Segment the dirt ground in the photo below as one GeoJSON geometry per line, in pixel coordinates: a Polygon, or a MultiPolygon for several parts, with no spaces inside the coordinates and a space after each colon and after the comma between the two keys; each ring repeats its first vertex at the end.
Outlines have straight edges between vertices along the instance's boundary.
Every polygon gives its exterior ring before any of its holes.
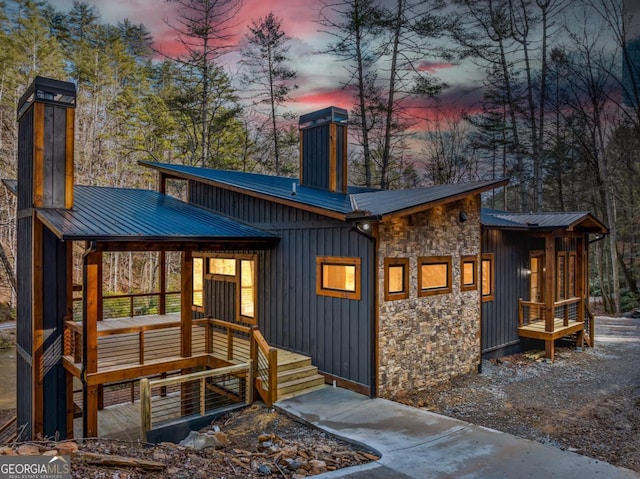
{"type": "Polygon", "coordinates": [[[555,362],[549,364],[535,354],[527,353],[484,362],[481,374],[460,377],[434,390],[412,396],[404,402],[473,423],[568,450],[640,472],[640,319],[599,317],[596,323],[596,347],[578,352],[568,345],[557,350],[555,362]]]}
{"type": "Polygon", "coordinates": [[[199,479],[220,478],[231,479],[272,478],[299,479],[320,473],[377,460],[378,456],[339,440],[321,431],[308,427],[277,411],[256,404],[249,407],[223,416],[202,431],[219,438],[219,444],[215,448],[209,447],[199,450],[170,443],[162,443],[157,446],[104,439],[77,440],[69,443],[35,442],[7,447],[0,446],[0,454],[71,454],[71,470],[73,479],[99,478],[144,479],[199,479]],[[106,465],[118,461],[132,464],[106,465]]]}

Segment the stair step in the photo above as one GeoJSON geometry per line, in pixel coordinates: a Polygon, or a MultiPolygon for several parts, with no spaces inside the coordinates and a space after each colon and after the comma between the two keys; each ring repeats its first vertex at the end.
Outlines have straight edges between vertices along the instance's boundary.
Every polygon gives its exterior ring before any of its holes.
{"type": "Polygon", "coordinates": [[[327,384],[323,384],[315,386],[305,389],[285,394],[278,395],[277,401],[281,401],[295,397],[315,391],[326,388],[331,387],[327,384]]]}
{"type": "Polygon", "coordinates": [[[290,352],[285,350],[278,350],[278,372],[280,372],[292,369],[296,369],[311,365],[312,363],[310,357],[295,353],[290,352]]]}
{"type": "Polygon", "coordinates": [[[278,372],[278,383],[285,383],[293,380],[316,375],[318,372],[318,367],[311,365],[293,369],[288,369],[278,372]]]}
{"type": "Polygon", "coordinates": [[[289,381],[282,383],[278,383],[277,396],[279,400],[284,395],[301,391],[305,390],[319,386],[324,385],[325,381],[324,375],[316,374],[315,375],[289,381]]]}

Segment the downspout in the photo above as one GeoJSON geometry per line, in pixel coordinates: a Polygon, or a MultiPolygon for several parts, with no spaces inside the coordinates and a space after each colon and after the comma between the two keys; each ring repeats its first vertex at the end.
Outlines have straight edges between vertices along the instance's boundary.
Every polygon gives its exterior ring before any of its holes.
{"type": "Polygon", "coordinates": [[[370,378],[370,397],[373,398],[377,397],[378,387],[377,381],[378,375],[378,323],[379,319],[378,310],[378,290],[377,286],[378,258],[378,222],[360,222],[353,225],[352,230],[371,241],[372,248],[370,256],[371,272],[369,276],[370,286],[370,305],[373,321],[371,333],[371,363],[370,367],[371,371],[370,378]],[[365,224],[369,225],[369,233],[361,227],[365,224]]]}

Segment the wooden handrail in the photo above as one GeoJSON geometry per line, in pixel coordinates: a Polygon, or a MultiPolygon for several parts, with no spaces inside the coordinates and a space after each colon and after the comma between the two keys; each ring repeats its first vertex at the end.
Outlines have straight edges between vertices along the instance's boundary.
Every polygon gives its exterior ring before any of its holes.
{"type": "MultiPolygon", "coordinates": [[[[140,397],[141,431],[144,440],[146,441],[147,432],[153,427],[151,392],[152,388],[179,385],[191,381],[204,381],[206,378],[231,374],[246,373],[247,383],[249,386],[252,382],[252,361],[245,363],[221,368],[213,369],[161,379],[151,380],[143,377],[140,381],[140,397]]],[[[205,408],[204,393],[200,398],[200,404],[199,413],[204,416],[205,412],[205,408]]],[[[245,401],[249,404],[252,399],[251,395],[247,394],[245,401]]],[[[203,386],[200,391],[205,391],[203,386]]]]}
{"type": "Polygon", "coordinates": [[[240,325],[238,324],[209,317],[207,320],[213,325],[234,330],[248,334],[252,331],[252,327],[240,325]]]}
{"type": "Polygon", "coordinates": [[[572,298],[565,299],[563,300],[557,301],[553,303],[554,307],[559,307],[567,305],[576,304],[578,304],[581,300],[582,299],[578,297],[574,297],[572,298]]]}
{"type": "Polygon", "coordinates": [[[255,371],[254,378],[261,381],[265,379],[268,381],[268,390],[265,395],[261,387],[257,389],[260,395],[267,406],[270,407],[277,399],[277,374],[278,365],[277,356],[278,352],[276,348],[271,348],[258,328],[252,329],[252,341],[256,345],[254,363],[255,371]],[[258,356],[261,352],[268,364],[268,370],[266,378],[260,376],[258,356]]]}

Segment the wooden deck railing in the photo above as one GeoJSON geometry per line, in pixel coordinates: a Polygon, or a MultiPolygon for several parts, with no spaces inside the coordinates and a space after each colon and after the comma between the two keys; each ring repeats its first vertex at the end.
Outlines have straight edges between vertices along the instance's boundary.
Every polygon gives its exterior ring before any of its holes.
{"type": "Polygon", "coordinates": [[[250,405],[253,401],[252,392],[253,388],[249,386],[253,383],[253,367],[251,361],[246,363],[155,380],[140,379],[140,390],[141,432],[146,442],[147,434],[155,425],[191,416],[204,416],[210,412],[225,406],[244,402],[250,405]]]}
{"type": "Polygon", "coordinates": [[[269,408],[276,401],[277,395],[277,370],[278,366],[277,349],[270,347],[258,329],[254,327],[252,337],[252,341],[255,345],[255,379],[256,389],[264,402],[269,408]]]}
{"type": "Polygon", "coordinates": [[[545,303],[539,302],[525,301],[519,298],[518,317],[518,324],[520,328],[541,321],[547,323],[546,331],[553,332],[555,325],[555,318],[560,318],[563,322],[563,326],[567,327],[570,321],[576,322],[580,322],[585,319],[579,317],[578,310],[578,306],[583,299],[576,297],[558,301],[553,303],[553,315],[549,315],[545,314],[547,310],[545,303]]]}
{"type": "MultiPolygon", "coordinates": [[[[251,363],[253,368],[252,375],[257,390],[264,402],[270,407],[277,398],[277,349],[269,346],[257,326],[247,326],[211,318],[192,320],[192,354],[207,355],[209,366],[214,368],[239,364],[251,363]]],[[[140,319],[107,320],[100,323],[97,333],[98,341],[97,359],[99,372],[107,368],[143,366],[151,361],[159,361],[182,356],[179,338],[181,324],[180,320],[158,321],[150,317],[145,322],[140,319]]],[[[71,343],[64,347],[67,354],[72,357],[77,369],[82,361],[82,341],[83,329],[82,324],[74,321],[66,321],[67,331],[64,338],[71,343]]]]}
{"type": "MultiPolygon", "coordinates": [[[[173,291],[163,293],[157,292],[145,293],[117,294],[107,295],[102,297],[103,309],[103,318],[107,319],[127,317],[133,317],[154,314],[163,314],[180,311],[180,291],[173,291]]],[[[82,296],[73,298],[74,306],[74,320],[82,320],[82,296]]]]}

